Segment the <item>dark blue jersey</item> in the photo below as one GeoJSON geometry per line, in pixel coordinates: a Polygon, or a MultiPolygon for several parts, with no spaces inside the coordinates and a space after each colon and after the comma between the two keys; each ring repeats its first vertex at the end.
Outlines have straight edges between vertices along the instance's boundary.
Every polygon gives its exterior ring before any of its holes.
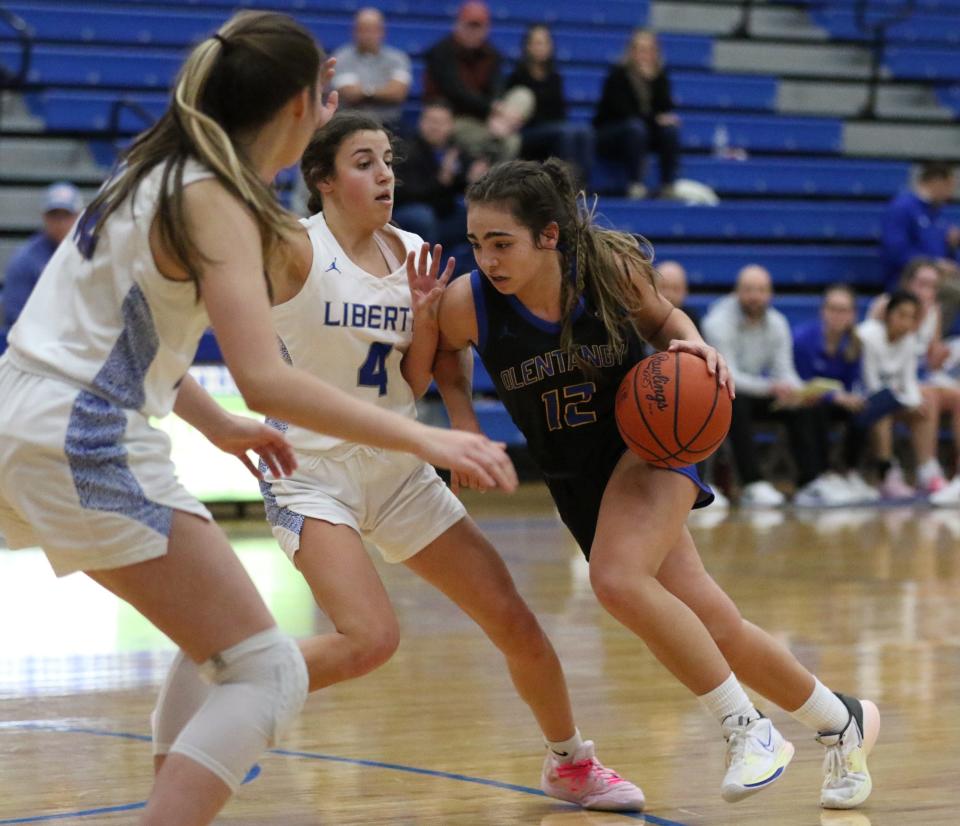
{"type": "Polygon", "coordinates": [[[619,352],[610,345],[605,327],[589,305],[583,301],[575,313],[573,331],[580,359],[591,366],[586,370],[570,353],[562,351],[560,339],[561,325],[536,318],[516,297],[500,294],[480,272],[470,274],[478,326],[478,352],[496,388],[498,396],[525,437],[531,456],[547,479],[578,475],[593,463],[614,452],[619,456],[625,447],[616,426],[614,414],[616,392],[624,375],[642,356],[642,343],[632,330],[626,330],[625,346],[619,352]]]}
{"type": "MultiPolygon", "coordinates": [[[[580,358],[591,366],[587,370],[560,347],[561,325],[535,317],[517,298],[499,293],[482,274],[475,270],[470,275],[478,327],[477,351],[496,388],[497,394],[526,440],[529,453],[543,475],[560,514],[583,551],[589,557],[604,491],[614,468],[626,449],[615,422],[615,397],[623,376],[643,357],[643,342],[630,328],[625,329],[625,346],[618,352],[609,343],[605,327],[587,302],[582,302],[574,316],[573,332],[580,358]]],[[[714,497],[692,468],[677,469],[699,488],[697,506],[708,504],[714,497]]]]}

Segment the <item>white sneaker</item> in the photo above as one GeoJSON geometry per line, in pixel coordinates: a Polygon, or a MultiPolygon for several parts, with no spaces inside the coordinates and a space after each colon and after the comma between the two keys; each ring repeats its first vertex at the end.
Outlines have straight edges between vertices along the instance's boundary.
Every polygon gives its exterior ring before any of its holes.
{"type": "Polygon", "coordinates": [[[849,471],[845,478],[848,487],[855,496],[859,502],[876,502],[880,500],[881,496],[879,491],[865,481],[861,474],[855,471],[849,471]]]}
{"type": "Polygon", "coordinates": [[[723,721],[722,728],[728,744],[726,757],[727,771],[724,778],[721,791],[723,799],[729,802],[736,802],[760,791],[778,779],[783,773],[793,756],[794,748],[790,742],[784,739],[767,718],[762,717],[747,722],[744,717],[731,717],[723,721]]]}
{"type": "Polygon", "coordinates": [[[852,809],[866,801],[872,790],[872,782],[867,765],[867,758],[877,739],[880,728],[880,716],[876,704],[838,693],[836,695],[846,706],[850,715],[847,725],[841,732],[820,732],[816,739],[827,748],[823,764],[824,778],[821,793],[821,806],[830,809],[852,809]]]}
{"type": "Polygon", "coordinates": [[[786,500],[783,494],[767,481],[761,480],[749,484],[744,487],[741,494],[740,505],[747,507],[780,507],[784,505],[786,500]]]}
{"type": "Polygon", "coordinates": [[[831,507],[851,504],[855,498],[846,483],[837,473],[827,473],[818,477],[803,487],[794,497],[794,505],[801,507],[831,507]]]}
{"type": "Polygon", "coordinates": [[[960,475],[956,476],[942,488],[929,496],[929,501],[932,505],[939,506],[951,506],[960,504],[960,475]]]}
{"type": "Polygon", "coordinates": [[[574,761],[562,764],[548,749],[544,764],[541,781],[541,789],[548,796],[579,805],[584,808],[606,811],[642,811],[645,802],[643,793],[638,787],[621,777],[613,770],[603,766],[596,757],[593,741],[584,741],[574,754],[574,761]]]}
{"type": "Polygon", "coordinates": [[[830,470],[821,477],[824,480],[835,499],[843,498],[843,504],[849,504],[857,500],[858,496],[849,483],[844,475],[830,470]]]}

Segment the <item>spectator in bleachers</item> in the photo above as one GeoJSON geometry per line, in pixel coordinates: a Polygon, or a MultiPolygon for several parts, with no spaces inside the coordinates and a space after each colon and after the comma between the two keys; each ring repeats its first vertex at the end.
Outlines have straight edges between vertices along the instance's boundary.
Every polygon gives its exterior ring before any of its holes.
{"type": "Polygon", "coordinates": [[[482,176],[490,166],[484,159],[474,159],[454,141],[454,125],[452,112],[446,104],[440,101],[425,104],[421,113],[416,134],[407,142],[395,163],[394,169],[398,183],[395,193],[396,206],[393,213],[394,222],[403,229],[413,232],[432,243],[441,243],[448,254],[453,254],[456,246],[466,246],[466,210],[461,198],[467,185],[482,176]]]}
{"type": "Polygon", "coordinates": [[[589,124],[567,121],[567,110],[562,77],[555,66],[553,39],[549,28],[541,23],[528,27],[523,39],[521,58],[505,83],[507,90],[519,87],[529,88],[533,94],[535,104],[533,112],[522,131],[522,157],[531,160],[544,160],[552,155],[571,162],[582,184],[588,184],[593,161],[594,147],[593,131],[589,124]]]}
{"type": "Polygon", "coordinates": [[[835,384],[836,388],[810,394],[817,450],[825,456],[830,456],[830,429],[836,423],[844,424],[843,477],[832,476],[835,488],[846,485],[850,501],[874,501],[880,494],[866,482],[859,471],[866,438],[866,428],[854,421],[865,407],[865,399],[859,391],[862,353],[862,346],[855,330],[857,319],[856,296],[852,288],[845,284],[834,284],[826,289],[823,295],[819,317],[797,327],[793,332],[793,357],[798,375],[808,386],[825,380],[835,384]]]}
{"type": "Polygon", "coordinates": [[[668,260],[657,264],[656,268],[659,275],[658,288],[662,295],[666,298],[676,307],[681,309],[693,322],[698,329],[702,326],[698,311],[687,306],[688,286],[686,270],[678,261],[668,260]]]}
{"type": "Polygon", "coordinates": [[[57,182],[48,188],[45,195],[42,216],[42,228],[17,249],[10,260],[6,270],[3,289],[4,327],[9,330],[20,314],[46,265],[61,242],[65,238],[83,207],[82,196],[75,186],[68,182],[57,182]]]}
{"type": "Polygon", "coordinates": [[[801,404],[800,390],[802,383],[794,367],[791,330],[786,318],[771,306],[773,293],[771,276],[763,266],[750,265],[739,271],[734,294],[718,300],[703,318],[703,336],[725,356],[736,385],[730,440],[742,488],[741,501],[744,505],[775,507],[785,504],[785,496],[761,476],[755,442],[755,423],[759,420],[779,420],[786,426],[798,477],[799,496],[816,498],[826,504],[847,496],[835,488],[826,474],[826,458],[816,447],[811,410],[801,404]]]}
{"type": "Polygon", "coordinates": [[[864,391],[868,394],[875,438],[875,453],[882,494],[889,499],[912,497],[916,492],[906,481],[901,468],[894,458],[892,425],[894,417],[906,420],[912,429],[923,422],[927,415],[919,385],[916,329],[920,311],[920,301],[913,293],[896,289],[885,301],[882,320],[870,317],[858,326],[857,332],[863,346],[862,379],[864,391]]]}
{"type": "MultiPolygon", "coordinates": [[[[941,273],[935,262],[928,258],[918,258],[910,262],[901,275],[898,287],[914,295],[918,301],[917,321],[913,336],[915,342],[921,393],[923,400],[923,415],[914,419],[911,430],[917,465],[917,485],[925,493],[935,494],[947,485],[945,476],[937,456],[940,417],[944,413],[949,413],[960,433],[960,397],[948,388],[940,388],[929,381],[931,374],[942,366],[948,352],[942,340],[942,310],[939,298],[941,273]]],[[[890,293],[884,293],[873,301],[868,311],[868,316],[879,321],[884,319],[890,293]]]]}
{"type": "Polygon", "coordinates": [[[901,193],[892,200],[884,217],[881,243],[886,287],[891,290],[895,288],[905,267],[914,259],[920,257],[932,258],[946,268],[949,281],[960,279],[960,227],[948,224],[942,208],[953,196],[957,182],[953,168],[948,163],[930,162],[922,165],[914,189],[901,193]]]}
{"type": "Polygon", "coordinates": [[[466,0],[459,9],[452,33],[435,44],[426,53],[424,101],[443,99],[450,105],[455,117],[455,133],[458,143],[476,157],[485,156],[492,161],[508,160],[518,157],[521,146],[520,130],[533,110],[533,94],[528,91],[503,99],[503,55],[490,41],[490,12],[483,0],[466,0]]]}
{"type": "Polygon", "coordinates": [[[655,34],[648,29],[636,29],[632,36],[623,60],[611,68],[605,80],[597,110],[593,120],[599,156],[616,162],[626,167],[627,197],[642,198],[648,193],[644,184],[648,148],[656,149],[660,162],[660,196],[671,197],[677,176],[680,152],[679,119],[674,109],[669,78],[665,69],[655,34]]]}
{"type": "Polygon", "coordinates": [[[412,77],[410,57],[401,50],[385,45],[385,24],[383,14],[375,8],[362,8],[354,18],[353,43],[342,46],[332,55],[337,59],[336,72],[331,85],[339,92],[341,107],[359,109],[378,118],[385,124],[392,127],[399,123],[402,113],[402,108],[408,97],[412,77]]]}

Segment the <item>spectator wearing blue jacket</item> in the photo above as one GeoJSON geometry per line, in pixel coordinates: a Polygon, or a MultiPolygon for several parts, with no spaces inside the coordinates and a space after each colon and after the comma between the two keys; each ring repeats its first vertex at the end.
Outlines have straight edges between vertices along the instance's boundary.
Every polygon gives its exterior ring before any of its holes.
{"type": "Polygon", "coordinates": [[[957,183],[953,167],[942,162],[930,162],[922,166],[914,189],[900,194],[891,201],[884,216],[881,242],[886,290],[896,289],[901,274],[910,261],[919,257],[932,258],[953,277],[960,276],[958,264],[960,252],[960,227],[950,224],[943,212],[943,207],[953,196],[957,183]]]}
{"type": "Polygon", "coordinates": [[[840,483],[846,486],[850,501],[870,501],[879,498],[879,493],[865,482],[858,469],[864,448],[868,426],[854,426],[854,421],[864,408],[866,399],[859,393],[862,347],[855,330],[857,320],[856,295],[846,284],[835,284],[825,289],[818,318],[797,327],[793,333],[793,355],[797,373],[804,382],[827,379],[839,382],[841,387],[820,396],[813,406],[813,427],[819,452],[827,458],[830,454],[830,429],[837,422],[843,423],[845,431],[843,464],[846,471],[845,476],[831,475],[836,487],[840,483]]]}
{"type": "Polygon", "coordinates": [[[83,206],[81,195],[75,186],[67,182],[59,182],[50,186],[46,191],[43,209],[42,228],[17,249],[8,263],[3,286],[4,323],[0,327],[0,352],[5,349],[7,332],[20,315],[43,270],[62,240],[66,237],[83,206]]]}

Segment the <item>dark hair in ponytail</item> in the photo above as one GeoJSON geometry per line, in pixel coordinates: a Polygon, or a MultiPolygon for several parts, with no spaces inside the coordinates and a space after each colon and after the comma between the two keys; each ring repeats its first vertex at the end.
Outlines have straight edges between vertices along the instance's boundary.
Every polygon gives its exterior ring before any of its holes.
{"type": "Polygon", "coordinates": [[[334,177],[336,155],[343,142],[357,132],[366,131],[383,132],[394,146],[394,135],[375,117],[358,112],[337,112],[321,129],[315,133],[301,159],[301,173],[310,195],[307,206],[310,214],[321,212],[323,207],[322,196],[318,187],[318,182],[334,177]]]}
{"type": "Polygon", "coordinates": [[[646,241],[631,234],[599,228],[593,221],[596,202],[588,204],[585,194],[577,189],[570,168],[557,158],[551,158],[544,162],[514,161],[499,164],[468,188],[466,198],[468,204],[492,204],[502,206],[521,224],[529,229],[538,247],[541,233],[552,222],[558,223],[560,235],[558,250],[561,268],[562,345],[565,349],[577,351],[573,335],[573,314],[581,298],[587,296],[604,324],[611,345],[618,349],[624,346],[624,324],[641,336],[636,320],[642,308],[641,294],[631,278],[630,271],[639,273],[655,285],[655,275],[652,263],[652,249],[646,241]]]}

